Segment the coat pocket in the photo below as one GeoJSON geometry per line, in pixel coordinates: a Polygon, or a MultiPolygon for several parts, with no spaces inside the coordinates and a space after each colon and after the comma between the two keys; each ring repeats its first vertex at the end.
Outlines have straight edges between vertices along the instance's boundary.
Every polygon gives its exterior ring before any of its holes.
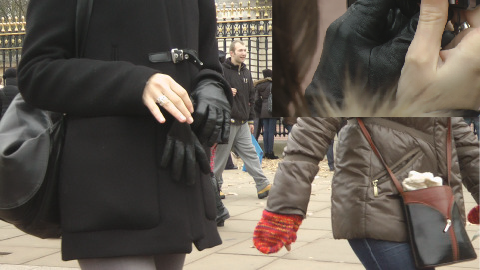
{"type": "Polygon", "coordinates": [[[156,163],[154,142],[155,138],[154,126],[149,120],[133,117],[101,117],[97,118],[71,119],[67,124],[67,130],[60,174],[60,197],[62,221],[62,229],[71,232],[80,232],[110,230],[124,230],[147,229],[157,226],[160,221],[158,194],[158,178],[156,170],[156,163]]]}

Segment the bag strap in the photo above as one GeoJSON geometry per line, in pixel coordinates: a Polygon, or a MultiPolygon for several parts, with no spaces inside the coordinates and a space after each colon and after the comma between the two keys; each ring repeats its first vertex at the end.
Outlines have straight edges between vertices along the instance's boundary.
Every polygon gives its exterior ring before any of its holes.
{"type": "MultiPolygon", "coordinates": [[[[400,183],[387,164],[373,142],[373,141],[361,118],[357,118],[358,123],[361,129],[363,134],[369,143],[373,151],[381,161],[388,172],[395,185],[397,189],[403,198],[404,191],[400,183]]],[[[452,150],[451,137],[451,120],[452,119],[448,118],[447,123],[447,143],[446,141],[447,147],[447,184],[450,185],[451,165],[452,150]]]]}
{"type": "Polygon", "coordinates": [[[86,42],[86,35],[87,37],[89,23],[93,7],[93,0],[77,0],[76,15],[75,33],[76,57],[82,57],[84,52],[86,42]]]}

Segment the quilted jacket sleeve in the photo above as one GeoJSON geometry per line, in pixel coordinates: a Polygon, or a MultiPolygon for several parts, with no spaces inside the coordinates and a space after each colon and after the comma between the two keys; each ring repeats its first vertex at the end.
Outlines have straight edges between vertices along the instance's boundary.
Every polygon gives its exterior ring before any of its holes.
{"type": "Polygon", "coordinates": [[[479,143],[470,129],[462,118],[452,118],[452,130],[456,148],[459,162],[463,185],[465,186],[478,204],[479,202],[479,153],[479,143]]]}
{"type": "Polygon", "coordinates": [[[285,156],[284,161],[280,163],[276,172],[273,185],[268,200],[266,210],[277,213],[286,214],[295,214],[305,216],[311,192],[311,184],[319,169],[318,164],[324,157],[331,141],[340,127],[341,122],[341,118],[331,118],[307,117],[300,118],[290,134],[288,140],[287,145],[284,151],[285,156]]]}

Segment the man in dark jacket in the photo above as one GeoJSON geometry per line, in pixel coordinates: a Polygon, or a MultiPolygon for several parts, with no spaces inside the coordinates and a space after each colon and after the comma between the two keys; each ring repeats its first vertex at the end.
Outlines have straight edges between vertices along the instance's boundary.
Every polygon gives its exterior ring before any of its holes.
{"type": "Polygon", "coordinates": [[[258,198],[261,199],[267,197],[271,185],[262,170],[260,162],[251,139],[251,134],[253,133],[254,105],[254,98],[255,94],[251,74],[244,63],[246,56],[246,48],[242,41],[233,41],[230,46],[230,56],[223,64],[224,76],[232,88],[233,98],[233,104],[231,112],[231,121],[230,134],[228,144],[218,145],[217,148],[214,161],[214,173],[218,181],[220,189],[223,183],[222,174],[229,155],[233,148],[244,162],[247,171],[255,180],[258,198]]]}
{"type": "Polygon", "coordinates": [[[5,113],[5,112],[13,99],[19,92],[17,84],[17,72],[15,68],[10,68],[5,71],[3,77],[5,85],[5,87],[4,88],[0,90],[0,103],[2,103],[0,106],[0,119],[2,118],[5,113]]]}

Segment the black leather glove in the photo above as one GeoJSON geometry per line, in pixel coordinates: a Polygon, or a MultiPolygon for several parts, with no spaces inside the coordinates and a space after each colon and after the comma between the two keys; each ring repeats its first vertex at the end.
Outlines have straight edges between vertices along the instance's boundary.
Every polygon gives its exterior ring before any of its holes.
{"type": "Polygon", "coordinates": [[[168,168],[171,172],[171,176],[175,182],[182,182],[187,185],[193,185],[198,176],[196,173],[196,164],[197,162],[202,172],[206,174],[210,173],[210,166],[208,157],[203,147],[191,129],[190,125],[186,123],[181,123],[177,121],[174,121],[167,135],[166,143],[161,160],[161,167],[165,169],[168,168]]]}
{"type": "MultiPolygon", "coordinates": [[[[418,22],[418,13],[411,18],[404,15],[396,4],[396,0],[358,0],[341,17],[331,24],[327,30],[320,62],[315,73],[311,84],[307,87],[305,95],[307,102],[319,98],[320,91],[330,100],[341,106],[344,96],[344,87],[353,85],[355,90],[363,90],[370,94],[381,93],[386,90],[390,90],[396,86],[405,60],[406,53],[415,33],[418,22]]],[[[313,110],[312,115],[316,116],[313,101],[310,105],[310,109],[313,110]]]]}
{"type": "Polygon", "coordinates": [[[221,82],[208,78],[206,78],[198,82],[198,83],[191,95],[194,104],[195,110],[193,114],[194,121],[192,127],[200,142],[209,147],[213,146],[216,143],[228,143],[228,139],[230,130],[230,123],[231,119],[230,115],[231,111],[231,106],[225,94],[224,88],[221,82]]]}

